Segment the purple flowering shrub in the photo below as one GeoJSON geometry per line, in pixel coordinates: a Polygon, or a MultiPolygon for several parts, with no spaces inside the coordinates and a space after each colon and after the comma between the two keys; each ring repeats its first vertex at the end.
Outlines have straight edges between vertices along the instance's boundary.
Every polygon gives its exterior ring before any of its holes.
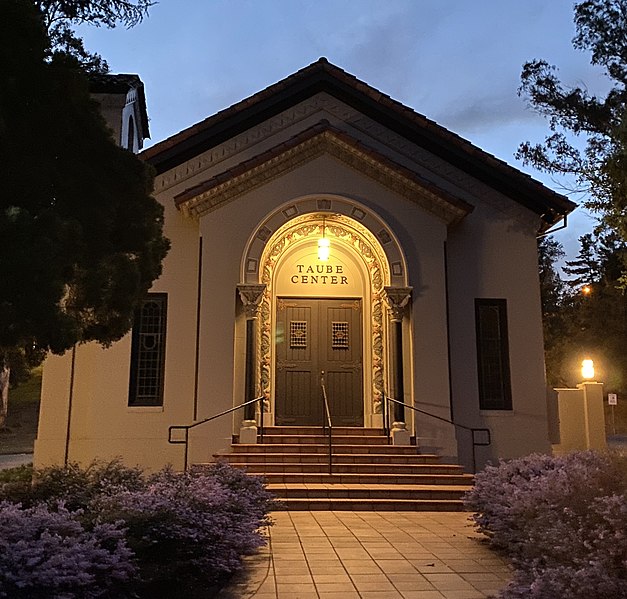
{"type": "Polygon", "coordinates": [[[475,511],[473,518],[478,529],[486,534],[494,547],[505,551],[512,559],[517,571],[511,583],[500,595],[501,599],[533,598],[588,599],[627,598],[627,463],[624,457],[587,451],[573,453],[559,457],[534,455],[489,467],[477,475],[474,489],[467,495],[466,506],[475,511]]]}
{"type": "Polygon", "coordinates": [[[143,488],[145,484],[143,471],[139,468],[125,466],[120,459],[115,459],[109,462],[94,461],[85,468],[76,463],[70,463],[64,466],[52,466],[41,469],[35,470],[30,497],[30,501],[34,504],[44,502],[53,505],[63,500],[68,510],[87,510],[94,499],[101,496],[115,493],[119,490],[135,490],[143,488]]]}
{"type": "Polygon", "coordinates": [[[95,463],[83,469],[78,464],[7,475],[0,485],[0,598],[35,599],[150,598],[210,596],[213,586],[240,567],[242,557],[265,543],[260,527],[270,524],[268,514],[274,504],[262,481],[224,463],[180,473],[167,469],[147,477],[139,468],[127,468],[119,460],[108,463],[95,463]]]}
{"type": "Polygon", "coordinates": [[[8,599],[110,599],[130,597],[124,589],[136,573],[131,552],[126,543],[123,531],[118,524],[106,523],[96,525],[88,532],[78,520],[75,513],[71,513],[60,503],[53,512],[44,504],[24,510],[19,504],[4,502],[0,504],[0,597],[8,599]]]}
{"type": "Polygon", "coordinates": [[[225,464],[208,468],[197,468],[183,474],[165,470],[149,478],[146,487],[140,490],[123,490],[115,494],[100,498],[96,507],[100,519],[110,521],[123,520],[127,528],[127,539],[138,560],[142,578],[155,597],[159,591],[166,594],[171,582],[180,590],[187,585],[191,587],[216,583],[240,567],[242,555],[249,553],[266,543],[259,527],[268,524],[267,513],[271,505],[270,497],[259,479],[246,479],[246,475],[225,464]]]}

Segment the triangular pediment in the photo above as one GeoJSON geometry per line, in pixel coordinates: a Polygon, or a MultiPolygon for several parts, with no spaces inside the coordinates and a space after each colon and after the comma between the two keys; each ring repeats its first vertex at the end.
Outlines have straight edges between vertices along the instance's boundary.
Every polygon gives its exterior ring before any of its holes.
{"type": "Polygon", "coordinates": [[[142,153],[142,157],[154,166],[158,173],[162,173],[222,144],[243,132],[258,126],[273,117],[320,93],[329,95],[419,147],[537,214],[543,219],[543,229],[560,220],[575,208],[575,204],[504,162],[489,154],[422,115],[396,101],[322,58],[283,80],[152,147],[142,153]]]}
{"type": "Polygon", "coordinates": [[[474,209],[471,205],[357,140],[347,133],[334,127],[327,121],[323,120],[282,143],[175,196],[175,204],[184,213],[197,218],[215,209],[303,164],[323,155],[329,155],[396,193],[416,203],[428,212],[450,224],[457,222],[474,209]]]}

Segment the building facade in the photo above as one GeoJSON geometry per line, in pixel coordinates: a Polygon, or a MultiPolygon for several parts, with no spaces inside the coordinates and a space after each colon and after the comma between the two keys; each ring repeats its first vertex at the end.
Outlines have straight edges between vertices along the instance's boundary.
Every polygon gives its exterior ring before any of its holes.
{"type": "Polygon", "coordinates": [[[65,355],[48,357],[44,370],[40,424],[35,451],[35,465],[121,456],[126,462],[157,468],[169,463],[183,467],[183,448],[168,443],[169,426],[191,424],[261,396],[254,414],[240,410],[191,430],[190,462],[203,462],[238,438],[243,420],[263,416],[265,424],[300,425],[322,423],[320,379],[324,377],[334,426],[382,426],[385,395],[405,402],[392,413],[416,438],[419,451],[432,451],[470,467],[473,452],[469,428],[489,428],[492,445],[476,449],[478,463],[549,449],[536,239],[575,207],[567,199],[322,59],[284,80],[144,151],[141,156],[157,170],[155,196],[165,209],[165,232],[173,244],[159,279],[137,313],[132,333],[108,349],[88,343],[65,355]]]}

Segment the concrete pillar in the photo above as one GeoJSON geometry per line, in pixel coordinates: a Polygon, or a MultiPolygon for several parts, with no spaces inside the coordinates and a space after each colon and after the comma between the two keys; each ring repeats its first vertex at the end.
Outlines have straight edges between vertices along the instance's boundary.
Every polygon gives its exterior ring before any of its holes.
{"type": "Polygon", "coordinates": [[[578,385],[578,389],[582,390],[583,394],[583,404],[585,429],[586,449],[592,449],[603,450],[607,449],[607,443],[605,429],[605,419],[603,401],[603,384],[596,382],[585,382],[578,385]]]}
{"type": "Polygon", "coordinates": [[[578,385],[576,389],[556,389],[557,395],[560,443],[553,445],[553,452],[557,455],[562,455],[571,451],[591,449],[602,450],[607,448],[605,432],[605,421],[603,407],[603,384],[595,382],[586,382],[578,385]]]}

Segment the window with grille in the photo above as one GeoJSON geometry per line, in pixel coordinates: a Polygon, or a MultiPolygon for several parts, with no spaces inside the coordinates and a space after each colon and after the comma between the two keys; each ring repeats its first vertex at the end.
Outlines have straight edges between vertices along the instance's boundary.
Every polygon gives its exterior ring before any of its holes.
{"type": "Polygon", "coordinates": [[[290,348],[307,348],[307,321],[290,321],[290,348]]]}
{"type": "Polygon", "coordinates": [[[511,410],[512,406],[507,321],[507,312],[506,299],[475,299],[475,306],[477,353],[479,388],[480,409],[487,410],[511,410]]]}
{"type": "Polygon", "coordinates": [[[130,382],[129,389],[129,406],[163,406],[164,373],[167,301],[167,294],[161,293],[150,293],[142,302],[136,311],[132,331],[130,382]]]}
{"type": "Polygon", "coordinates": [[[349,322],[344,322],[334,321],[331,323],[332,331],[332,349],[349,349],[349,322]]]}

